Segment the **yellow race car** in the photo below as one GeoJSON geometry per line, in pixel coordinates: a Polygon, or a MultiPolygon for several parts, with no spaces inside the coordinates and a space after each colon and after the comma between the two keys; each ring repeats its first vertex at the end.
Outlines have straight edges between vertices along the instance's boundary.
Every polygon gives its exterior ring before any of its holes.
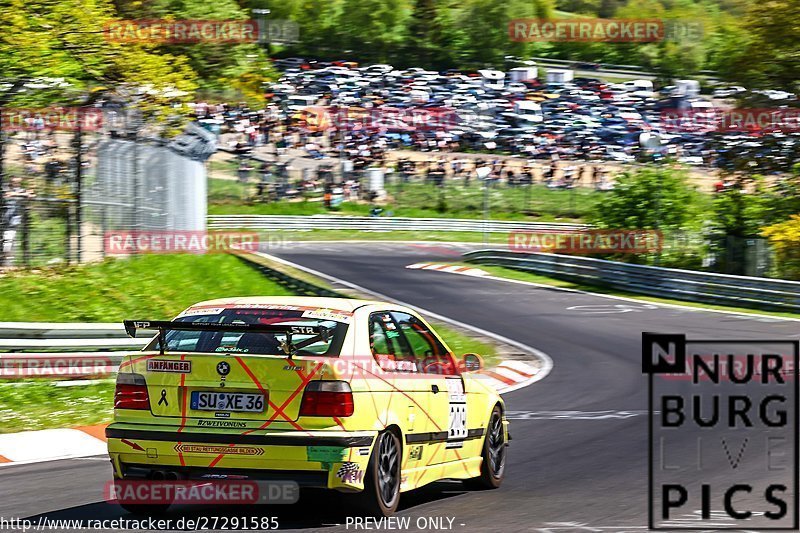
{"type": "MultiPolygon", "coordinates": [[[[416,311],[390,303],[339,298],[255,297],[212,300],[193,305],[171,321],[125,320],[126,331],[133,337],[139,329],[159,332],[139,355],[129,356],[120,365],[114,400],[114,422],[105,430],[116,483],[142,480],[191,481],[228,480],[291,481],[299,487],[318,487],[353,493],[352,500],[360,513],[387,516],[396,511],[401,493],[441,479],[460,479],[477,486],[497,488],[504,478],[508,427],[500,394],[473,374],[483,366],[480,357],[470,353],[457,360],[444,342],[416,311]]],[[[136,512],[164,510],[171,503],[147,504],[119,501],[125,508],[136,512]]]]}

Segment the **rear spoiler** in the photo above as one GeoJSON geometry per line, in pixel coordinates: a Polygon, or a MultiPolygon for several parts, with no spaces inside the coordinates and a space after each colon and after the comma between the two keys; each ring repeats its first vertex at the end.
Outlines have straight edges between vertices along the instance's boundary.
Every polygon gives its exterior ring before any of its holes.
{"type": "MultiPolygon", "coordinates": [[[[289,355],[301,346],[293,346],[291,339],[292,335],[312,335],[319,336],[323,341],[328,342],[330,330],[324,326],[306,326],[271,324],[221,323],[195,322],[165,321],[123,320],[126,335],[135,338],[138,329],[157,330],[160,350],[164,354],[165,338],[165,332],[169,330],[190,331],[232,332],[255,333],[282,333],[286,335],[285,349],[289,355]]],[[[308,339],[299,344],[304,345],[311,344],[308,339]]]]}

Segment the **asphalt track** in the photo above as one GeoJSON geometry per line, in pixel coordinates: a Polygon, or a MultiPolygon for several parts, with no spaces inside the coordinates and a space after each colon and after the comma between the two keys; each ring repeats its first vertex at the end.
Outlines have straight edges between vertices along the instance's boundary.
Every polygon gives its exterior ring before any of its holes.
{"type": "MultiPolygon", "coordinates": [[[[270,253],[419,307],[484,329],[545,351],[555,362],[548,378],[505,396],[509,412],[524,412],[527,419],[512,419],[512,435],[506,481],[498,491],[465,492],[458,483],[440,483],[404,496],[398,516],[411,518],[411,531],[417,531],[416,518],[452,517],[454,531],[634,532],[646,530],[648,457],[647,438],[647,381],[641,370],[641,331],[684,333],[690,338],[739,339],[797,339],[799,322],[621,302],[589,294],[560,291],[432,271],[405,269],[410,264],[425,261],[457,261],[456,247],[380,243],[366,244],[309,243],[270,253]]],[[[110,477],[110,467],[100,458],[0,467],[0,516],[58,519],[131,517],[117,506],[103,503],[102,488],[110,477]]],[[[339,501],[310,492],[297,505],[270,508],[260,514],[278,516],[281,528],[308,531],[357,531],[343,526],[339,501]]],[[[166,516],[241,515],[241,509],[177,509],[166,516]]]]}

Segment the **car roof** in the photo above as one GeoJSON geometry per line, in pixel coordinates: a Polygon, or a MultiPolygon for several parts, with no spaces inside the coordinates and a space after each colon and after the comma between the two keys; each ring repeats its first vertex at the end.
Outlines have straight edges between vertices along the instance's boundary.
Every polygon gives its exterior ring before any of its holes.
{"type": "Polygon", "coordinates": [[[235,306],[240,305],[245,306],[254,304],[261,305],[289,305],[309,307],[315,307],[327,309],[351,312],[360,307],[367,305],[389,305],[393,307],[399,306],[378,301],[357,299],[324,297],[282,296],[256,296],[254,297],[239,297],[215,299],[196,303],[192,307],[212,305],[218,305],[235,306]]]}

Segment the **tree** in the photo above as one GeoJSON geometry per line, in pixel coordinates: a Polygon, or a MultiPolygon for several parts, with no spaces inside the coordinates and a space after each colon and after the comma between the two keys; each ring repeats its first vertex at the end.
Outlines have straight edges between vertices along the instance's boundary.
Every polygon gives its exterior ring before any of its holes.
{"type": "MultiPolygon", "coordinates": [[[[291,50],[298,49],[303,53],[315,57],[323,57],[327,56],[331,59],[339,59],[346,47],[343,33],[338,26],[342,10],[342,0],[293,0],[297,7],[292,19],[298,23],[301,42],[299,46],[289,46],[291,50]]],[[[281,4],[284,2],[272,2],[272,4],[281,4]]]]}
{"type": "Polygon", "coordinates": [[[532,1],[514,0],[500,2],[493,0],[467,0],[455,15],[457,27],[464,28],[466,38],[460,43],[464,66],[482,68],[502,65],[504,56],[509,55],[521,55],[535,47],[535,43],[513,42],[509,35],[508,27],[511,20],[521,18],[552,18],[554,0],[536,0],[532,1]]]}
{"type": "Polygon", "coordinates": [[[556,6],[558,10],[573,13],[592,15],[597,15],[601,7],[602,0],[558,0],[556,6]]]}
{"type": "Polygon", "coordinates": [[[696,4],[675,4],[667,8],[659,0],[633,0],[617,10],[614,17],[629,19],[659,19],[664,21],[665,39],[659,42],[623,44],[620,48],[634,58],[635,63],[658,71],[662,79],[669,80],[675,77],[682,77],[696,72],[704,67],[706,56],[704,40],[685,35],[681,31],[690,23],[703,25],[703,33],[712,25],[707,12],[707,7],[696,4]]]}
{"type": "Polygon", "coordinates": [[[762,228],[761,235],[767,238],[776,255],[776,273],[782,278],[796,280],[800,279],[800,214],[795,214],[785,221],[762,228]]]}
{"type": "Polygon", "coordinates": [[[456,46],[458,39],[458,35],[454,27],[452,16],[453,9],[447,0],[416,0],[415,6],[408,20],[404,47],[407,52],[402,63],[409,65],[419,66],[441,70],[452,67],[456,61],[456,46]]]}
{"type": "Polygon", "coordinates": [[[55,102],[64,103],[65,93],[78,93],[101,85],[143,87],[150,88],[142,102],[170,114],[174,113],[172,104],[190,99],[196,88],[196,74],[183,58],[155,52],[152,45],[124,44],[107,40],[103,30],[105,24],[113,19],[113,6],[106,0],[0,0],[0,10],[8,15],[4,32],[0,33],[0,72],[6,79],[33,78],[62,79],[61,87],[50,90],[22,92],[14,99],[15,105],[44,105],[55,102]]]}
{"type": "Polygon", "coordinates": [[[608,18],[613,16],[616,12],[619,7],[624,4],[624,0],[600,0],[600,5],[598,13],[598,16],[602,18],[608,18]]]}
{"type": "Polygon", "coordinates": [[[667,166],[651,166],[636,170],[624,172],[616,178],[615,186],[602,201],[597,203],[589,220],[602,229],[623,230],[641,229],[661,231],[664,247],[660,254],[621,254],[613,255],[608,258],[638,263],[652,263],[683,268],[700,268],[705,245],[690,237],[701,234],[702,216],[702,196],[689,185],[685,171],[673,169],[667,166]]]}
{"type": "Polygon", "coordinates": [[[357,56],[376,61],[386,61],[392,59],[402,43],[403,31],[406,19],[410,9],[404,0],[343,0],[342,8],[338,20],[338,26],[341,33],[344,47],[353,51],[357,56]]]}
{"type": "MultiPolygon", "coordinates": [[[[200,90],[206,93],[215,93],[225,99],[259,101],[263,101],[263,83],[276,77],[268,59],[257,43],[223,43],[202,42],[182,44],[157,44],[157,50],[174,56],[185,57],[193,70],[200,74],[198,82],[200,90]]],[[[127,4],[120,14],[123,18],[161,18],[179,20],[247,20],[252,18],[251,13],[243,9],[233,0],[217,0],[210,2],[203,0],[152,0],[145,4],[135,3],[127,4]]]]}
{"type": "Polygon", "coordinates": [[[738,74],[737,78],[749,86],[784,89],[794,91],[798,86],[797,74],[800,70],[800,3],[796,0],[769,0],[762,2],[751,2],[744,20],[744,28],[749,38],[739,44],[742,52],[738,54],[736,63],[738,74]]]}
{"type": "Polygon", "coordinates": [[[713,216],[710,221],[710,234],[713,252],[717,255],[718,270],[729,274],[744,275],[747,267],[746,249],[750,240],[759,236],[760,229],[767,221],[767,197],[763,188],[763,181],[760,177],[747,174],[734,174],[731,186],[716,193],[713,203],[713,216]]]}
{"type": "Polygon", "coordinates": [[[603,202],[598,203],[591,217],[592,222],[603,228],[618,229],[679,229],[685,226],[695,214],[698,193],[688,184],[685,172],[676,170],[665,166],[652,166],[632,171],[626,171],[617,177],[614,189],[607,194],[603,202]]]}

